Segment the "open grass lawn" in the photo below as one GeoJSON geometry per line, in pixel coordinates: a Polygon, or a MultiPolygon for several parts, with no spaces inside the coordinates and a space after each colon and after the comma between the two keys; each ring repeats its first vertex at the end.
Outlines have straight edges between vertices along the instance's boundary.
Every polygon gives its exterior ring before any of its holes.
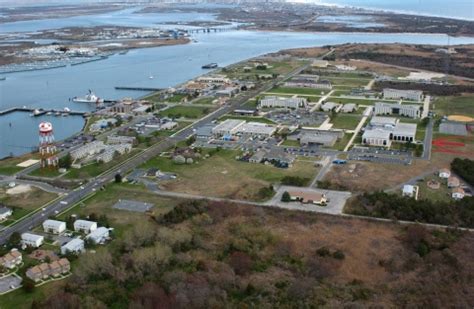
{"type": "Polygon", "coordinates": [[[26,293],[23,289],[19,289],[4,295],[0,295],[0,308],[5,309],[13,308],[20,309],[28,309],[32,308],[33,301],[41,301],[45,299],[56,291],[61,288],[66,284],[66,280],[61,280],[59,281],[53,281],[43,285],[35,288],[31,293],[26,293]]]}
{"type": "Polygon", "coordinates": [[[0,189],[0,204],[4,204],[5,206],[14,208],[13,214],[10,218],[15,220],[20,218],[24,216],[32,211],[37,209],[41,207],[45,204],[57,198],[56,194],[47,192],[34,187],[31,187],[30,191],[20,194],[11,195],[6,193],[6,189],[0,189]]]}
{"type": "Polygon", "coordinates": [[[316,169],[311,162],[307,162],[297,161],[292,168],[286,169],[280,169],[275,167],[262,164],[253,164],[235,160],[235,157],[241,152],[229,150],[221,150],[209,158],[205,159],[200,159],[197,163],[190,165],[177,165],[170,159],[162,157],[157,157],[145,163],[142,167],[147,168],[154,167],[166,172],[172,172],[178,174],[178,179],[163,183],[163,187],[172,191],[209,196],[249,200],[258,200],[258,191],[272,183],[278,183],[285,176],[298,176],[306,178],[313,178],[316,172],[316,169]]]}
{"type": "Polygon", "coordinates": [[[282,144],[283,146],[294,147],[298,147],[300,146],[300,142],[295,140],[290,140],[286,139],[282,144]]]}
{"type": "Polygon", "coordinates": [[[243,105],[244,108],[251,109],[256,109],[258,105],[258,103],[256,99],[252,99],[248,101],[243,105]]]}
{"type": "Polygon", "coordinates": [[[211,105],[215,99],[214,97],[205,97],[193,101],[192,103],[194,104],[201,105],[211,105]]]}
{"type": "Polygon", "coordinates": [[[18,157],[5,158],[0,160],[0,175],[12,175],[24,169],[24,168],[16,166],[18,164],[27,160],[32,159],[37,159],[39,158],[37,153],[31,154],[33,153],[29,153],[18,157]]]}
{"type": "Polygon", "coordinates": [[[300,88],[280,87],[275,87],[268,91],[270,93],[286,94],[311,95],[319,96],[323,93],[327,93],[328,91],[329,90],[324,90],[308,88],[300,88]]]}
{"type": "Polygon", "coordinates": [[[224,121],[228,119],[233,119],[244,120],[248,122],[256,122],[270,124],[275,124],[272,120],[262,117],[245,116],[227,115],[222,116],[224,117],[219,118],[219,121],[224,121]]]}
{"type": "Polygon", "coordinates": [[[461,96],[455,96],[439,97],[435,100],[433,104],[435,112],[442,115],[464,115],[474,117],[474,95],[465,95],[461,96]]]}
{"type": "Polygon", "coordinates": [[[332,148],[336,149],[340,151],[343,151],[350,140],[352,138],[353,134],[348,134],[346,133],[343,137],[336,142],[336,143],[332,148]]]}
{"type": "Polygon", "coordinates": [[[59,173],[58,169],[44,168],[38,168],[30,173],[30,175],[35,176],[42,177],[53,178],[57,177],[61,175],[61,173],[59,173]]]}
{"type": "Polygon", "coordinates": [[[446,181],[441,179],[434,175],[432,177],[428,177],[422,181],[416,182],[419,187],[419,194],[418,199],[427,199],[435,201],[445,201],[447,202],[452,201],[451,194],[451,190],[447,188],[446,181]],[[427,182],[431,179],[440,182],[441,185],[439,189],[435,190],[428,187],[427,182]]]}
{"type": "Polygon", "coordinates": [[[331,123],[333,124],[333,128],[351,130],[355,129],[359,123],[362,118],[360,115],[346,114],[338,114],[334,117],[336,118],[331,119],[331,123]]]}
{"type": "Polygon", "coordinates": [[[208,107],[190,106],[175,106],[168,109],[161,111],[160,114],[162,116],[172,118],[183,118],[181,117],[195,119],[200,118],[209,113],[212,111],[212,107],[206,108],[208,107]]]}
{"type": "Polygon", "coordinates": [[[321,79],[330,80],[334,87],[335,86],[358,87],[366,86],[370,81],[370,79],[356,78],[340,78],[332,77],[328,78],[324,77],[321,79]]]}
{"type": "Polygon", "coordinates": [[[123,162],[128,159],[140,152],[141,151],[137,149],[133,149],[130,153],[122,155],[107,163],[99,163],[95,162],[91,164],[82,167],[78,169],[71,168],[68,173],[63,176],[68,179],[88,179],[92,177],[95,177],[110,169],[112,167],[123,162]]]}
{"type": "Polygon", "coordinates": [[[106,215],[109,220],[111,225],[115,230],[115,235],[119,236],[130,227],[138,222],[146,220],[147,214],[115,209],[113,207],[120,199],[125,200],[132,200],[154,204],[152,211],[153,216],[168,212],[181,200],[161,197],[149,191],[143,186],[124,183],[120,184],[113,183],[106,186],[106,190],[102,191],[97,191],[96,194],[80,203],[66,212],[59,215],[58,219],[63,220],[68,216],[74,214],[81,216],[86,216],[92,213],[99,215],[106,215]]]}

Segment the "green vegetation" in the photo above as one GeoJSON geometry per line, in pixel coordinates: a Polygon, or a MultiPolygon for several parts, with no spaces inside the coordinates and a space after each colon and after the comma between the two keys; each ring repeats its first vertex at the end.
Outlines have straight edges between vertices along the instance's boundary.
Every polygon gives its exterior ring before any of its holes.
{"type": "MultiPolygon", "coordinates": [[[[350,134],[346,133],[342,138],[338,140],[332,148],[336,149],[340,151],[343,151],[349,142],[353,135],[354,134],[350,134]]],[[[355,141],[354,142],[355,144],[355,141]]]]}
{"type": "Polygon", "coordinates": [[[206,98],[201,98],[193,101],[192,103],[194,104],[201,105],[208,105],[212,104],[215,99],[214,97],[204,97],[206,98]]]}
{"type": "Polygon", "coordinates": [[[162,116],[172,118],[182,118],[180,117],[195,119],[200,118],[207,114],[211,112],[212,110],[211,108],[195,106],[175,106],[160,112],[160,116],[162,116]]]}
{"type": "Polygon", "coordinates": [[[280,87],[276,87],[268,91],[269,93],[288,94],[309,95],[311,95],[320,96],[323,92],[326,93],[330,91],[325,90],[306,88],[298,88],[280,87]]]}
{"type": "Polygon", "coordinates": [[[281,181],[281,182],[283,185],[294,186],[303,187],[308,185],[310,181],[310,178],[306,178],[297,176],[285,176],[281,181]]]}
{"type": "Polygon", "coordinates": [[[344,210],[348,213],[358,215],[391,219],[403,220],[427,223],[458,226],[474,228],[474,197],[466,197],[459,201],[434,201],[423,199],[417,200],[383,192],[376,192],[374,193],[366,193],[355,200],[344,210]]]}
{"type": "Polygon", "coordinates": [[[12,175],[24,169],[24,168],[16,166],[16,165],[29,159],[35,159],[39,158],[37,153],[33,154],[29,154],[22,156],[5,158],[0,160],[0,175],[12,175]]]}
{"type": "Polygon", "coordinates": [[[233,119],[244,120],[248,122],[256,122],[268,124],[275,124],[272,120],[262,117],[247,116],[227,115],[222,116],[224,117],[219,118],[219,121],[224,121],[228,119],[233,119]]]}
{"type": "Polygon", "coordinates": [[[433,102],[435,112],[442,115],[464,115],[474,117],[474,95],[464,95],[462,96],[453,96],[439,97],[433,102]]]}
{"type": "Polygon", "coordinates": [[[466,182],[472,186],[474,186],[474,161],[466,158],[467,159],[456,158],[452,161],[451,166],[452,171],[455,173],[465,180],[466,182]]]}
{"type": "Polygon", "coordinates": [[[294,147],[298,147],[300,146],[300,142],[296,140],[291,140],[287,139],[281,144],[284,146],[294,147]]]}
{"type": "Polygon", "coordinates": [[[354,130],[357,126],[361,120],[363,118],[359,115],[345,114],[336,114],[335,117],[331,118],[331,123],[333,124],[333,128],[343,129],[348,130],[354,130]]]}

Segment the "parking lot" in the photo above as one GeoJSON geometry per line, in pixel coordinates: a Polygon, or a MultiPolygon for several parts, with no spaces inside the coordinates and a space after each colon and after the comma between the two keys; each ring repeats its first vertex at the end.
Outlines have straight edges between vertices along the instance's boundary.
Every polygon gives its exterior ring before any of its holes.
{"type": "Polygon", "coordinates": [[[21,278],[13,274],[0,278],[0,294],[4,294],[21,286],[22,280],[21,278]]]}
{"type": "Polygon", "coordinates": [[[148,203],[138,201],[124,200],[120,200],[112,207],[115,209],[130,211],[135,212],[141,212],[143,213],[149,211],[155,205],[148,203]]]}
{"type": "Polygon", "coordinates": [[[328,118],[328,114],[306,111],[291,111],[283,110],[279,111],[278,110],[274,111],[270,111],[265,117],[279,124],[294,126],[318,127],[328,118]]]}
{"type": "Polygon", "coordinates": [[[397,164],[406,165],[410,165],[412,162],[412,158],[408,157],[395,157],[375,155],[361,154],[355,154],[351,153],[348,157],[349,160],[358,161],[362,161],[378,163],[397,164]]]}

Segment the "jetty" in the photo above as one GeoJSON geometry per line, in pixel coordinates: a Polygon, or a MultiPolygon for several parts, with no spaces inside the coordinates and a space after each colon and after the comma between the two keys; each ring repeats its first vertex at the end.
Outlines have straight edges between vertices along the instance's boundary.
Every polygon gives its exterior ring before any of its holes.
{"type": "Polygon", "coordinates": [[[166,90],[162,88],[146,87],[134,87],[120,86],[116,86],[115,89],[118,90],[122,90],[139,91],[144,91],[153,92],[166,90]]]}
{"type": "Polygon", "coordinates": [[[86,117],[89,113],[90,112],[82,111],[69,111],[54,109],[31,108],[25,107],[14,107],[5,110],[1,110],[0,112],[0,116],[1,116],[16,112],[27,112],[32,113],[37,112],[33,115],[35,116],[39,116],[44,115],[48,113],[59,114],[63,115],[64,114],[77,116],[81,116],[86,117]]]}

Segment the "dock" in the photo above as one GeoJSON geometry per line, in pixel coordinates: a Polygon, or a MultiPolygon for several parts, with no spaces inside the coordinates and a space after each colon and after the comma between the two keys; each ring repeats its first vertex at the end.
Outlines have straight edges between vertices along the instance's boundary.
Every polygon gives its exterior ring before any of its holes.
{"type": "Polygon", "coordinates": [[[144,91],[153,92],[166,90],[162,88],[146,87],[134,87],[120,86],[116,86],[115,89],[118,90],[122,90],[139,91],[144,91]]]}
{"type": "Polygon", "coordinates": [[[1,116],[16,112],[25,112],[34,113],[32,112],[37,111],[39,112],[33,116],[39,116],[44,115],[48,113],[59,114],[63,115],[64,114],[78,116],[83,116],[83,117],[87,116],[90,112],[80,111],[68,111],[53,109],[45,109],[39,108],[39,109],[23,107],[15,107],[4,110],[0,110],[0,116],[1,116]]]}

